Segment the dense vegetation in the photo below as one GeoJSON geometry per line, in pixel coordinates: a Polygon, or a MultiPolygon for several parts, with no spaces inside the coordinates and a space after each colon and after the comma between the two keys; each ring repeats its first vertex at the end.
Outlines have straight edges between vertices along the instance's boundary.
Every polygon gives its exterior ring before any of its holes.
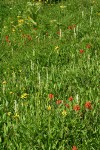
{"type": "Polygon", "coordinates": [[[100,7],[99,9],[100,4],[99,0],[91,1],[93,0],[75,0],[77,1],[70,0],[58,2],[51,1],[46,3],[42,2],[38,2],[23,0],[17,1],[10,1],[6,0],[4,1],[0,1],[0,92],[0,150],[76,150],[100,150],[100,7]]]}

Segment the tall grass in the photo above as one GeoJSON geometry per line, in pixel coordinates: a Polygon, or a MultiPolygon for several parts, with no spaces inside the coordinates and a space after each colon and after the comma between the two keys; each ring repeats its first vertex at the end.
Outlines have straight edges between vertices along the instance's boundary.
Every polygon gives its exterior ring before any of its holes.
{"type": "Polygon", "coordinates": [[[100,142],[100,69],[100,65],[99,61],[100,55],[99,20],[100,15],[99,10],[99,0],[93,1],[75,1],[69,0],[71,1],[62,1],[56,4],[45,4],[40,2],[26,1],[18,1],[10,3],[7,1],[0,3],[0,16],[1,20],[0,35],[0,89],[0,97],[0,148],[2,150],[16,150],[14,149],[23,150],[68,150],[99,150],[100,142]]]}

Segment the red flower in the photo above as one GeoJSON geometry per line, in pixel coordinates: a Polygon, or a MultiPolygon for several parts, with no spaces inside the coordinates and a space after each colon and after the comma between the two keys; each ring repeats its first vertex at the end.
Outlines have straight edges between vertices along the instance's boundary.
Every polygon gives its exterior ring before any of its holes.
{"type": "Polygon", "coordinates": [[[65,105],[68,109],[70,107],[69,104],[65,104],[65,105]]]}
{"type": "Polygon", "coordinates": [[[73,97],[71,96],[67,99],[71,101],[73,100],[73,97]]]}
{"type": "Polygon", "coordinates": [[[78,150],[76,146],[74,146],[73,145],[72,150],[78,150]]]}
{"type": "Polygon", "coordinates": [[[49,94],[49,98],[52,99],[54,98],[54,95],[53,94],[49,94]]]}
{"type": "Polygon", "coordinates": [[[64,100],[57,100],[56,103],[58,105],[64,102],[62,101],[64,100]]]}
{"type": "Polygon", "coordinates": [[[6,42],[10,42],[8,34],[5,38],[6,38],[6,42]]]}
{"type": "Polygon", "coordinates": [[[72,26],[68,26],[68,29],[72,30],[72,26]]]}
{"type": "Polygon", "coordinates": [[[8,41],[9,36],[7,34],[6,38],[8,41]]]}
{"type": "Polygon", "coordinates": [[[28,40],[32,40],[32,37],[29,35],[27,35],[28,40]]]}
{"type": "Polygon", "coordinates": [[[60,35],[60,31],[58,31],[57,34],[60,35]]]}
{"type": "Polygon", "coordinates": [[[72,26],[68,26],[68,29],[72,30],[73,29],[77,26],[75,25],[70,25],[72,26]]]}
{"type": "Polygon", "coordinates": [[[91,46],[92,45],[88,44],[87,43],[86,48],[90,49],[88,48],[91,48],[91,46]]]}
{"type": "Polygon", "coordinates": [[[85,108],[90,109],[91,109],[91,102],[89,101],[85,103],[85,108]]]}
{"type": "Polygon", "coordinates": [[[73,108],[73,110],[77,111],[80,110],[80,106],[79,105],[75,105],[73,108]]]}
{"type": "Polygon", "coordinates": [[[80,53],[83,53],[85,51],[82,49],[80,49],[80,53]]]}

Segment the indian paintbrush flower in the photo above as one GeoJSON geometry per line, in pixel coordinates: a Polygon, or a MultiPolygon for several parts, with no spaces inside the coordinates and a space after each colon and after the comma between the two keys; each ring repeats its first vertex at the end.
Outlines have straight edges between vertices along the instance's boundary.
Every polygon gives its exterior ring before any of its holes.
{"type": "Polygon", "coordinates": [[[73,101],[73,97],[71,95],[68,99],[69,101],[73,101]]]}
{"type": "Polygon", "coordinates": [[[57,100],[56,103],[57,105],[63,103],[63,100],[57,100]]]}
{"type": "Polygon", "coordinates": [[[90,109],[91,109],[91,102],[89,101],[88,100],[85,104],[85,108],[90,109]]]}
{"type": "Polygon", "coordinates": [[[54,95],[50,93],[48,96],[51,100],[52,99],[54,98],[54,95]]]}
{"type": "Polygon", "coordinates": [[[73,105],[73,110],[77,111],[80,110],[80,106],[79,105],[75,105],[74,107],[73,105]]]}
{"type": "Polygon", "coordinates": [[[78,150],[76,146],[74,146],[73,145],[72,150],[78,150]]]}
{"type": "Polygon", "coordinates": [[[80,52],[81,55],[84,51],[83,49],[80,49],[79,53],[80,52]]]}

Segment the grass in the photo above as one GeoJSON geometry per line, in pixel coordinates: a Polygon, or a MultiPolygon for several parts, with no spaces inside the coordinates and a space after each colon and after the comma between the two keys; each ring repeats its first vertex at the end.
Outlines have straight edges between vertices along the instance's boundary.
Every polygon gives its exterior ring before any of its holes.
{"type": "Polygon", "coordinates": [[[99,34],[100,36],[99,21],[100,17],[99,8],[99,0],[93,1],[80,0],[74,1],[70,0],[57,3],[46,4],[34,2],[20,1],[10,1],[6,0],[5,2],[0,2],[0,16],[1,20],[0,29],[0,92],[1,90],[0,99],[0,149],[3,150],[59,150],[99,150],[100,142],[100,67],[100,41],[99,34]]]}

